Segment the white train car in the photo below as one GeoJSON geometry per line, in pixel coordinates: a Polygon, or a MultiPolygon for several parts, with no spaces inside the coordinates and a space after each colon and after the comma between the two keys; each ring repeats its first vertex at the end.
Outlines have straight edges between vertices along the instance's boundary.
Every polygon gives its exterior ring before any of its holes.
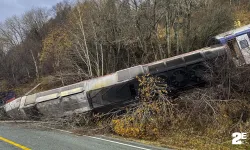
{"type": "Polygon", "coordinates": [[[139,84],[135,77],[140,75],[149,74],[164,78],[170,87],[181,88],[189,86],[193,86],[200,83],[204,67],[206,62],[230,55],[230,51],[227,46],[218,46],[216,47],[209,47],[162,60],[144,65],[140,65],[133,67],[117,71],[117,72],[104,76],[84,81],[74,84],[59,88],[30,95],[18,98],[11,102],[6,104],[2,107],[0,107],[0,116],[5,116],[6,114],[13,119],[40,119],[44,117],[58,118],[76,113],[81,113],[95,111],[109,110],[115,107],[126,105],[135,99],[136,95],[138,94],[139,84]]]}

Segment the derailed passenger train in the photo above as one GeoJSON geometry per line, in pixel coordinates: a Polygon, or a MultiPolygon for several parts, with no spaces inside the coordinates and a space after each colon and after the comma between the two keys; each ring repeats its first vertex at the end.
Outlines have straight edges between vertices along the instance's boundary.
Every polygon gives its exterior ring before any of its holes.
{"type": "MultiPolygon", "coordinates": [[[[147,74],[160,77],[164,79],[170,88],[175,89],[181,89],[187,87],[191,87],[201,83],[203,79],[202,77],[206,68],[206,63],[223,57],[231,58],[236,65],[237,66],[248,64],[250,60],[246,52],[249,48],[250,44],[248,34],[244,33],[241,35],[237,34],[234,38],[227,39],[225,38],[228,34],[221,36],[221,35],[214,38],[217,43],[215,44],[224,44],[205,48],[155,62],[143,65],[140,65],[118,71],[114,73],[104,76],[84,81],[71,85],[47,91],[21,97],[14,100],[0,107],[0,119],[7,116],[14,119],[39,119],[43,117],[47,117],[58,118],[69,115],[94,111],[98,111],[104,109],[109,110],[115,107],[126,105],[134,101],[138,93],[139,84],[135,76],[139,76],[147,74]],[[226,43],[219,42],[224,36],[226,43]]],[[[249,28],[245,26],[243,30],[247,29],[249,28]]],[[[230,33],[233,34],[235,30],[230,33]]]]}

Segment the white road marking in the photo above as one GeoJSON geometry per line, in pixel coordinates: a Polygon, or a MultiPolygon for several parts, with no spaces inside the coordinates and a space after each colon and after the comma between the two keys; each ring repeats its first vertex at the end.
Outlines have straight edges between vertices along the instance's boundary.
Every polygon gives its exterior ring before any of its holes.
{"type": "MultiPolygon", "coordinates": [[[[132,145],[119,142],[105,139],[97,137],[83,135],[79,135],[79,136],[83,136],[95,139],[104,141],[108,142],[122,145],[135,148],[143,150],[152,150],[150,149],[141,147],[132,145]]],[[[71,134],[75,134],[73,132],[65,130],[58,129],[50,127],[39,125],[37,126],[39,126],[47,128],[52,130],[56,130],[62,132],[68,133],[71,134]]]]}
{"type": "Polygon", "coordinates": [[[115,141],[105,139],[97,137],[89,136],[87,136],[87,137],[95,139],[104,141],[118,144],[126,146],[135,148],[145,150],[152,150],[150,149],[141,147],[128,144],[122,143],[115,141]]]}
{"type": "MultiPolygon", "coordinates": [[[[115,141],[105,139],[97,137],[82,135],[77,135],[79,136],[83,136],[95,139],[104,141],[113,143],[122,145],[135,148],[145,150],[152,150],[150,149],[149,149],[141,147],[128,144],[122,143],[115,141]]],[[[74,133],[66,130],[56,129],[57,128],[46,127],[48,128],[59,131],[71,134],[75,134],[74,133]]]]}
{"type": "MultiPolygon", "coordinates": [[[[105,139],[97,137],[83,135],[79,135],[79,136],[83,136],[95,139],[104,141],[113,143],[122,145],[135,148],[145,150],[152,150],[150,149],[141,147],[128,144],[122,143],[115,141],[105,139]]],[[[75,134],[74,133],[66,130],[63,130],[50,127],[42,126],[53,130],[55,130],[71,134],[75,134]]]]}

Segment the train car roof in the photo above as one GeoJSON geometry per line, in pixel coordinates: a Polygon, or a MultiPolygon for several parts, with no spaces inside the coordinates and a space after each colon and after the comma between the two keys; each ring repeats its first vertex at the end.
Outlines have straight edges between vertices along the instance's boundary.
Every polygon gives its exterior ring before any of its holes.
{"type": "Polygon", "coordinates": [[[222,44],[225,44],[227,41],[232,39],[238,36],[248,33],[250,33],[250,24],[239,28],[228,31],[224,33],[218,34],[220,35],[215,36],[216,39],[220,40],[222,44]]]}
{"type": "Polygon", "coordinates": [[[148,66],[158,64],[160,63],[169,61],[174,60],[179,58],[183,58],[183,57],[192,55],[198,53],[203,53],[208,51],[212,51],[210,52],[223,49],[226,49],[226,46],[222,45],[215,47],[207,47],[193,51],[185,53],[175,56],[167,58],[157,61],[150,63],[142,65],[144,66],[148,66]]]}

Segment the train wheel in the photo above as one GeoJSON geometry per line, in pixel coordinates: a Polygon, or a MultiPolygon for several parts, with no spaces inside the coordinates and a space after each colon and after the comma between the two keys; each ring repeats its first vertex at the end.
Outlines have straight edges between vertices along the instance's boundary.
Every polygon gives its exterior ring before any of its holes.
{"type": "Polygon", "coordinates": [[[195,65],[190,68],[189,72],[190,78],[191,80],[196,82],[198,83],[204,81],[204,77],[206,73],[207,69],[207,68],[206,66],[202,64],[197,64],[199,65],[195,65]]]}
{"type": "Polygon", "coordinates": [[[188,77],[186,71],[181,69],[177,69],[179,70],[176,70],[172,73],[170,78],[169,79],[171,85],[177,87],[182,87],[186,86],[188,81],[188,77]]]}

